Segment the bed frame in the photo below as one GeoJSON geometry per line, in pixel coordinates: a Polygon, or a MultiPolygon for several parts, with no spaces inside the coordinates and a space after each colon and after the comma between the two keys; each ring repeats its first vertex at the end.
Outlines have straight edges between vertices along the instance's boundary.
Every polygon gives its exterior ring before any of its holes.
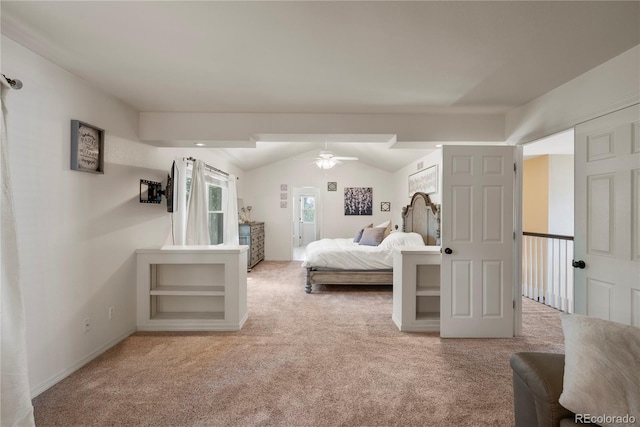
{"type": "MultiPolygon", "coordinates": [[[[440,245],[440,208],[432,202],[427,194],[420,192],[416,192],[411,199],[411,203],[402,209],[402,232],[415,232],[421,235],[426,245],[440,245]]],[[[338,285],[393,285],[393,269],[375,270],[349,270],[318,267],[307,267],[307,276],[305,288],[305,292],[311,293],[313,284],[338,285]]]]}

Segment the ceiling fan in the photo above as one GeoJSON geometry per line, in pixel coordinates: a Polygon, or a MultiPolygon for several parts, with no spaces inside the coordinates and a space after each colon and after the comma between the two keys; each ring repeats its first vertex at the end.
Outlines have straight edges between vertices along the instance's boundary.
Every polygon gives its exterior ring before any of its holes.
{"type": "Polygon", "coordinates": [[[351,161],[358,160],[358,157],[351,157],[335,156],[332,152],[325,149],[326,150],[321,151],[319,155],[314,159],[317,166],[322,169],[328,169],[332,168],[337,165],[342,163],[342,161],[351,161]]]}

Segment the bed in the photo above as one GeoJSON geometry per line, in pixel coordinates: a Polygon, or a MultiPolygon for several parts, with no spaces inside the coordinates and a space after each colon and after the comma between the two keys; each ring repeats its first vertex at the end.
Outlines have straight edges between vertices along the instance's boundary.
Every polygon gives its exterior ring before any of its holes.
{"type": "MultiPolygon", "coordinates": [[[[313,284],[334,285],[391,285],[393,281],[393,251],[396,246],[432,246],[440,244],[440,219],[438,206],[432,203],[428,195],[424,193],[418,192],[412,196],[411,203],[402,209],[402,229],[390,232],[377,246],[364,245],[353,242],[354,238],[330,239],[323,239],[310,243],[307,247],[306,258],[302,265],[307,269],[305,289],[306,293],[311,293],[313,284]]],[[[371,226],[359,230],[370,235],[366,228],[376,228],[371,226]]]]}

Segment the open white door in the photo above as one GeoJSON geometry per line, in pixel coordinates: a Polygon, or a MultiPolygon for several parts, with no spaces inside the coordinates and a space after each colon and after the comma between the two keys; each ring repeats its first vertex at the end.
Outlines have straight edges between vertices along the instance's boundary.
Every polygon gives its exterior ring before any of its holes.
{"type": "Polygon", "coordinates": [[[640,106],[636,105],[578,125],[575,132],[575,203],[574,272],[575,312],[640,327],[640,106]]]}
{"type": "Polygon", "coordinates": [[[442,223],[441,310],[440,336],[445,337],[482,337],[493,338],[512,337],[514,333],[514,184],[515,180],[514,163],[516,147],[510,146],[443,146],[442,223]]]}

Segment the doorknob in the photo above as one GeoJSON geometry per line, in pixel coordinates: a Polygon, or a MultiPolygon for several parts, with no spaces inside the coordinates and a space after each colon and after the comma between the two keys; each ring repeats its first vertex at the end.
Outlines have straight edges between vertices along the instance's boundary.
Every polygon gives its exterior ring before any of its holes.
{"type": "Polygon", "coordinates": [[[444,250],[445,254],[451,254],[453,253],[452,249],[448,248],[447,248],[444,250]]]}
{"type": "Polygon", "coordinates": [[[573,260],[572,262],[572,266],[575,268],[584,269],[586,266],[585,262],[582,260],[577,261],[573,260]]]}

